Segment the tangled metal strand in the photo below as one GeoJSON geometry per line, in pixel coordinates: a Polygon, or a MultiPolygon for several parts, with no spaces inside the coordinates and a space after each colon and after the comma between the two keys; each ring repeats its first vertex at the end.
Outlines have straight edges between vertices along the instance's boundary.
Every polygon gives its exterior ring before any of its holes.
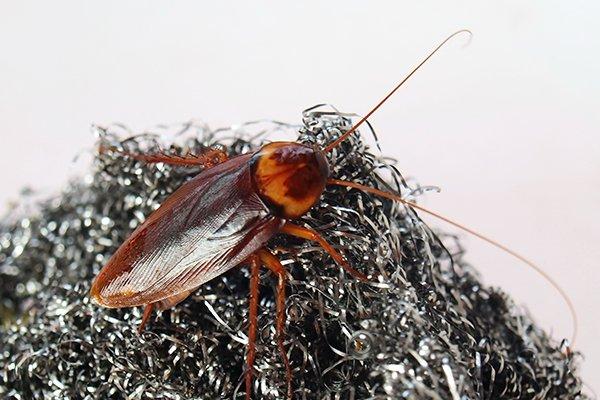
{"type": "MultiPolygon", "coordinates": [[[[290,273],[286,345],[294,372],[295,398],[309,399],[584,399],[576,372],[577,355],[568,355],[502,292],[482,285],[476,274],[462,259],[464,251],[452,235],[435,235],[411,209],[368,194],[336,187],[327,189],[321,202],[303,218],[341,249],[355,268],[381,277],[376,282],[362,283],[345,274],[328,256],[308,242],[276,236],[270,244],[290,273]]],[[[109,152],[97,155],[90,175],[69,185],[60,196],[40,204],[37,211],[17,216],[14,209],[0,225],[0,396],[11,399],[49,398],[184,399],[244,398],[243,375],[247,319],[248,273],[245,268],[235,269],[204,285],[186,301],[156,318],[141,336],[135,332],[141,317],[139,309],[109,310],[92,305],[87,296],[91,280],[126,237],[174,190],[199,171],[185,168],[146,164],[109,152]]],[[[296,133],[299,141],[323,146],[351,127],[351,116],[321,107],[306,110],[302,126],[257,121],[234,128],[212,130],[199,123],[160,127],[150,133],[135,135],[122,126],[96,127],[100,143],[134,152],[166,149],[173,154],[199,153],[207,147],[225,148],[233,156],[256,148],[267,139],[296,133]]],[[[329,154],[334,177],[398,191],[413,197],[425,189],[407,183],[389,160],[372,153],[357,133],[329,154]]],[[[275,277],[263,271],[254,391],[256,399],[281,399],[285,391],[285,379],[275,340],[274,301],[275,277]]]]}

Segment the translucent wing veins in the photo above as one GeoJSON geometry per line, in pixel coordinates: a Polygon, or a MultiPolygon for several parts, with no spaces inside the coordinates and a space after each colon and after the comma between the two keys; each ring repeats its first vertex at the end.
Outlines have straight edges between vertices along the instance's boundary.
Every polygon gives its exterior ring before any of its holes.
{"type": "Polygon", "coordinates": [[[160,208],[148,218],[117,251],[95,280],[91,292],[93,298],[99,303],[108,307],[125,307],[152,303],[197,287],[238,264],[267,242],[282,225],[283,221],[273,216],[255,192],[248,163],[250,155],[235,158],[202,173],[185,184],[168,198],[160,208]]]}

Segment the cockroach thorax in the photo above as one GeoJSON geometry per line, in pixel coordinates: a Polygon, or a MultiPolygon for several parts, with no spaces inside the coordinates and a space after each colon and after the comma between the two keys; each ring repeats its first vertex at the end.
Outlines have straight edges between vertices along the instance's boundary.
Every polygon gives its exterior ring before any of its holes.
{"type": "Polygon", "coordinates": [[[253,175],[257,190],[262,199],[273,211],[278,216],[289,219],[295,219],[305,214],[319,199],[325,187],[329,173],[329,166],[324,154],[320,149],[294,142],[273,142],[262,147],[252,158],[253,175]]]}

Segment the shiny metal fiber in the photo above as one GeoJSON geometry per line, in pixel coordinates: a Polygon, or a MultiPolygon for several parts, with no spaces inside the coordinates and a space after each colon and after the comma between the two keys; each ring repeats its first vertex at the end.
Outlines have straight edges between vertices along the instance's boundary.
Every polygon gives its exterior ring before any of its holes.
{"type": "MultiPolygon", "coordinates": [[[[362,283],[345,274],[322,250],[306,242],[277,236],[271,243],[291,275],[287,301],[287,347],[294,372],[295,399],[584,399],[576,369],[579,355],[569,355],[501,291],[482,285],[475,271],[463,261],[463,250],[453,236],[431,231],[411,209],[353,190],[329,187],[319,205],[303,218],[341,249],[356,269],[380,277],[371,283],[362,283]]],[[[11,399],[193,399],[244,398],[242,379],[247,334],[248,269],[236,268],[202,286],[190,299],[154,318],[141,336],[136,331],[142,309],[105,309],[92,304],[88,296],[90,282],[121,242],[176,188],[199,171],[191,169],[145,164],[111,152],[96,156],[88,176],[71,183],[57,196],[40,202],[30,193],[0,222],[0,397],[11,399]]],[[[322,146],[350,127],[352,117],[323,106],[306,111],[300,127],[265,120],[214,131],[199,123],[158,127],[151,133],[133,134],[121,125],[94,128],[101,143],[136,151],[151,151],[161,147],[173,153],[198,152],[205,146],[226,146],[231,155],[246,152],[270,139],[293,139],[322,146]]],[[[374,141],[367,130],[330,154],[334,177],[400,191],[407,198],[413,200],[426,189],[403,179],[390,161],[364,143],[374,141]]],[[[281,399],[285,390],[284,372],[275,341],[274,276],[265,271],[262,277],[254,398],[281,399]]]]}

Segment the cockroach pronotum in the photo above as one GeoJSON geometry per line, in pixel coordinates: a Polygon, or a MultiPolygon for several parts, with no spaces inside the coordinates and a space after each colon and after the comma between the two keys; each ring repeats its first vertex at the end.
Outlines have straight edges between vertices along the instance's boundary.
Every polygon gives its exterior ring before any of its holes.
{"type": "Polygon", "coordinates": [[[331,177],[326,155],[351,135],[424,64],[449,40],[462,33],[472,34],[467,30],[460,30],[446,38],[374,107],[352,127],[323,149],[294,142],[271,142],[254,152],[229,159],[224,151],[215,149],[193,156],[172,156],[164,154],[123,154],[145,162],[158,162],[191,167],[204,167],[203,171],[183,185],[165,200],[160,207],[147,218],[118,249],[94,280],[90,295],[97,304],[112,308],[145,306],[139,332],[143,330],[154,308],[165,310],[181,302],[204,283],[241,264],[250,265],[249,327],[245,377],[246,399],[250,399],[255,348],[260,267],[264,266],[277,276],[276,313],[277,343],[286,372],[287,397],[292,398],[292,375],[284,344],[286,273],[278,258],[265,246],[274,235],[284,234],[316,242],[346,271],[357,279],[366,281],[370,278],[354,268],[316,230],[293,223],[317,203],[328,184],[360,190],[401,203],[434,216],[479,238],[514,256],[534,269],[553,285],[565,300],[573,316],[574,326],[572,344],[575,339],[577,326],[573,304],[559,286],[535,264],[505,246],[445,217],[402,198],[397,194],[331,177]]]}

